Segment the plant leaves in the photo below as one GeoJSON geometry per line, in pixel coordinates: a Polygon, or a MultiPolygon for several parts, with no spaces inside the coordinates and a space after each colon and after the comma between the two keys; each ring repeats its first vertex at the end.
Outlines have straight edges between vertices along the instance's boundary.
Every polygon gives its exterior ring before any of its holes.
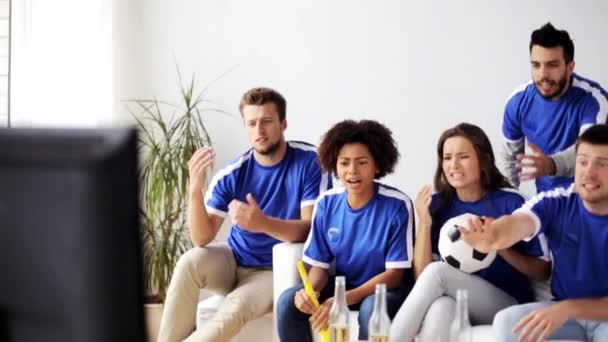
{"type": "Polygon", "coordinates": [[[176,68],[180,87],[180,101],[176,104],[156,99],[132,99],[125,101],[129,112],[134,118],[139,130],[139,153],[143,156],[139,172],[142,226],[141,231],[144,261],[143,268],[146,293],[151,294],[158,294],[163,300],[177,260],[191,245],[188,234],[187,221],[188,162],[195,151],[204,146],[211,145],[211,139],[202,116],[212,113],[231,114],[217,108],[202,108],[203,104],[210,103],[205,94],[210,85],[223,77],[235,68],[235,66],[205,86],[201,92],[196,91],[196,84],[194,74],[188,84],[184,86],[179,68],[176,68]]]}

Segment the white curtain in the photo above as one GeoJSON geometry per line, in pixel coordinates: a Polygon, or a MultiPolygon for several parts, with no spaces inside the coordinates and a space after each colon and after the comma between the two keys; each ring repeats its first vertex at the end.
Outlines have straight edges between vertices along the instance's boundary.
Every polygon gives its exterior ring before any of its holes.
{"type": "Polygon", "coordinates": [[[94,127],[111,125],[113,104],[112,25],[112,0],[21,0],[12,2],[11,89],[11,126],[94,127]]]}

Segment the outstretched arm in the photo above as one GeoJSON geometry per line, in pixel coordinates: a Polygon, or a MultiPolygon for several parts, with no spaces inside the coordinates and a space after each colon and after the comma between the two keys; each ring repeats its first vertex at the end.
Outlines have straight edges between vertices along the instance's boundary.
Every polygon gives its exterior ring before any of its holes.
{"type": "Polygon", "coordinates": [[[462,227],[458,227],[465,241],[474,248],[482,252],[496,251],[507,248],[524,239],[533,235],[535,231],[535,224],[532,218],[526,214],[519,213],[509,215],[505,215],[495,220],[484,218],[484,221],[478,218],[468,218],[469,229],[462,227]]]}

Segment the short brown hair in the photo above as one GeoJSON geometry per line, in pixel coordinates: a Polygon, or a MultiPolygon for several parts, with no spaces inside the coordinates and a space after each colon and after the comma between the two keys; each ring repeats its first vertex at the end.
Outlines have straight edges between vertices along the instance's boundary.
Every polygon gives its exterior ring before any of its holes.
{"type": "Polygon", "coordinates": [[[257,87],[250,90],[243,94],[240,102],[239,109],[242,116],[243,107],[247,105],[255,105],[260,106],[269,103],[274,103],[278,112],[280,121],[283,122],[286,117],[286,100],[280,93],[273,89],[264,87],[257,87]]]}
{"type": "Polygon", "coordinates": [[[400,156],[395,142],[392,136],[392,132],[385,126],[375,121],[369,120],[353,121],[355,120],[345,120],[338,123],[328,130],[324,135],[318,150],[318,157],[319,163],[324,170],[335,175],[337,171],[336,165],[339,152],[344,145],[354,143],[360,143],[366,146],[369,150],[374,159],[379,171],[374,177],[378,179],[393,172],[395,166],[400,156]]]}
{"type": "Polygon", "coordinates": [[[597,124],[587,129],[584,133],[580,135],[576,142],[575,149],[577,152],[581,143],[587,143],[593,145],[608,145],[608,124],[597,124]]]}

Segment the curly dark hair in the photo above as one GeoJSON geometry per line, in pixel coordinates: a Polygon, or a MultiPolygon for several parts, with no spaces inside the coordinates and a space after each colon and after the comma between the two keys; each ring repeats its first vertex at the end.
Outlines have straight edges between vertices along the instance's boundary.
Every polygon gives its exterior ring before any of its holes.
{"type": "Polygon", "coordinates": [[[337,169],[336,165],[339,152],[344,145],[354,143],[360,143],[366,146],[369,150],[374,159],[379,171],[375,176],[375,180],[381,178],[388,174],[392,173],[397,162],[400,156],[397,145],[392,136],[392,132],[388,128],[376,121],[370,120],[363,120],[359,121],[349,120],[345,120],[336,124],[323,135],[321,143],[318,150],[318,158],[320,166],[327,172],[337,175],[337,169]]]}
{"type": "Polygon", "coordinates": [[[491,190],[501,188],[510,188],[512,187],[506,178],[500,172],[495,164],[495,158],[490,140],[482,129],[475,125],[467,123],[461,123],[443,132],[437,144],[437,165],[434,178],[434,185],[435,189],[441,196],[443,200],[439,207],[432,214],[436,213],[446,206],[450,204],[456,195],[456,190],[448,182],[443,171],[443,160],[444,144],[447,139],[454,137],[462,137],[468,140],[473,146],[479,161],[480,171],[480,179],[481,187],[486,190],[491,190]]]}

